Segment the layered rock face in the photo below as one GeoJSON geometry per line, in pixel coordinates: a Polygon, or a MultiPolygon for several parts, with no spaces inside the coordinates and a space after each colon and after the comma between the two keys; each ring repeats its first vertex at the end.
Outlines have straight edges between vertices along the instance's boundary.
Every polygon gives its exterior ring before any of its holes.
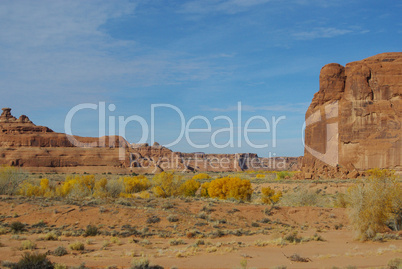
{"type": "Polygon", "coordinates": [[[70,138],[65,134],[53,132],[51,129],[43,126],[37,126],[30,121],[28,117],[23,115],[18,119],[12,116],[10,108],[4,108],[0,118],[0,165],[5,165],[25,167],[65,167],[88,166],[105,166],[120,167],[124,166],[126,161],[119,161],[119,149],[113,146],[123,143],[127,143],[118,137],[107,137],[100,140],[98,138],[70,136],[70,138]]]}
{"type": "Polygon", "coordinates": [[[329,177],[355,177],[367,170],[373,168],[384,168],[401,170],[402,143],[401,139],[402,101],[402,53],[384,53],[360,61],[349,63],[344,67],[338,64],[329,64],[323,67],[320,74],[320,90],[316,93],[306,114],[305,142],[306,146],[302,169],[306,178],[329,177]]]}
{"type": "Polygon", "coordinates": [[[141,173],[154,173],[166,170],[193,171],[217,171],[266,170],[298,170],[300,162],[299,158],[260,158],[255,154],[214,154],[174,152],[156,143],[151,146],[147,144],[129,144],[124,138],[117,136],[109,136],[100,138],[71,136],[61,133],[57,133],[46,127],[33,124],[28,117],[23,115],[18,119],[12,116],[10,108],[3,108],[3,112],[0,117],[0,165],[49,168],[71,167],[71,173],[78,167],[89,167],[103,172],[112,167],[125,169],[129,171],[141,173]]]}

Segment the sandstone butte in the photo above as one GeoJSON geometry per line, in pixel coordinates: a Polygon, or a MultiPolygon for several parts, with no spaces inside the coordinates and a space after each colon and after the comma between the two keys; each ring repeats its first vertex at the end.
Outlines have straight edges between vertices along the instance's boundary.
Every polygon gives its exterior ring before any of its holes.
{"type": "Polygon", "coordinates": [[[117,136],[110,136],[99,138],[74,136],[74,141],[65,134],[55,132],[47,127],[37,126],[31,122],[27,116],[23,115],[18,119],[11,115],[11,108],[4,108],[0,118],[0,165],[18,166],[33,172],[88,172],[92,173],[109,172],[125,173],[129,172],[146,173],[154,173],[166,170],[191,171],[239,171],[251,169],[256,170],[299,170],[300,158],[290,157],[261,158],[254,154],[249,153],[233,154],[214,154],[174,152],[156,143],[151,146],[147,144],[130,144],[124,138],[117,136]]]}
{"type": "Polygon", "coordinates": [[[253,170],[301,170],[299,178],[315,179],[321,177],[355,178],[372,168],[386,168],[401,171],[401,135],[402,53],[383,53],[360,61],[349,63],[345,67],[334,63],[323,66],[320,75],[320,87],[306,113],[305,148],[304,157],[287,157],[261,158],[251,153],[229,154],[214,154],[174,152],[156,143],[151,146],[147,144],[131,144],[119,136],[96,138],[74,136],[75,142],[71,143],[66,134],[54,132],[49,128],[33,124],[28,117],[23,115],[18,119],[12,116],[10,108],[4,108],[0,118],[0,165],[7,165],[23,167],[30,171],[93,172],[124,172],[153,173],[168,170],[191,171],[230,171],[253,170]],[[221,160],[224,165],[218,165],[221,160]]]}
{"type": "Polygon", "coordinates": [[[305,148],[300,178],[316,178],[320,177],[331,178],[354,178],[373,168],[381,168],[392,169],[401,172],[401,158],[402,154],[401,133],[402,107],[402,53],[385,53],[370,57],[363,60],[349,63],[344,66],[333,63],[324,66],[321,70],[320,75],[319,90],[315,95],[306,113],[305,148]]]}

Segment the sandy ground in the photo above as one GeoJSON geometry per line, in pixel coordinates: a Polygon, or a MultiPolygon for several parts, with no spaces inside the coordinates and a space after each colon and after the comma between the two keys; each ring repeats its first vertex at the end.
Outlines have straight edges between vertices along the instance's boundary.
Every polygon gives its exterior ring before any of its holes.
{"type": "Polygon", "coordinates": [[[382,242],[361,242],[353,240],[353,233],[348,222],[346,208],[294,207],[283,207],[273,210],[267,215],[265,205],[197,199],[120,199],[116,201],[94,200],[72,201],[36,198],[8,197],[4,196],[0,200],[0,218],[3,229],[0,238],[0,261],[18,261],[25,250],[21,250],[22,241],[30,240],[36,244],[35,252],[46,253],[51,261],[67,265],[78,265],[84,262],[88,267],[101,268],[114,265],[120,268],[128,268],[133,260],[145,257],[153,264],[169,268],[173,267],[184,268],[240,268],[241,260],[247,260],[247,268],[274,268],[280,266],[291,268],[325,268],[355,266],[359,268],[385,267],[390,259],[402,257],[402,240],[389,239],[382,242]],[[26,224],[24,232],[13,234],[10,230],[10,224],[16,220],[26,224]],[[97,225],[100,234],[96,236],[84,236],[87,225],[97,225]],[[68,251],[67,255],[60,257],[55,256],[50,252],[59,246],[64,246],[68,251]],[[74,251],[69,249],[69,245],[77,241],[84,243],[85,251],[74,251]],[[279,240],[295,232],[302,242],[294,242],[279,240]],[[309,258],[309,262],[294,262],[287,257],[296,254],[304,258],[309,258]],[[56,240],[43,240],[44,235],[52,231],[60,236],[56,240]],[[157,217],[161,220],[155,224],[148,221],[153,217],[157,217]],[[168,221],[169,216],[176,216],[179,221],[173,222],[168,221]],[[176,246],[171,239],[182,240],[176,246]]]}

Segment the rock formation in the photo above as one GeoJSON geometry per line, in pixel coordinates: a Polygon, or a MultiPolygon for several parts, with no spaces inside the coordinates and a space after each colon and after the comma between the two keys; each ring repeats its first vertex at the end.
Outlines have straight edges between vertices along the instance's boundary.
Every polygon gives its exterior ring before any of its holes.
{"type": "Polygon", "coordinates": [[[173,152],[155,142],[152,146],[145,144],[129,144],[124,138],[117,136],[109,136],[100,138],[71,136],[55,132],[45,126],[37,126],[30,121],[28,117],[24,115],[17,119],[11,115],[11,108],[3,108],[3,112],[0,117],[0,165],[9,165],[30,168],[34,167],[49,168],[71,167],[71,172],[75,172],[78,167],[93,168],[100,172],[109,171],[108,168],[115,167],[121,168],[127,172],[130,171],[140,173],[154,173],[166,170],[195,171],[217,171],[266,170],[299,170],[299,158],[286,157],[266,158],[260,158],[255,154],[214,154],[173,152]]]}
{"type": "Polygon", "coordinates": [[[402,53],[383,53],[360,61],[349,63],[344,67],[338,64],[329,64],[323,67],[320,74],[320,89],[315,95],[306,113],[306,120],[305,141],[306,147],[302,166],[303,176],[307,178],[330,177],[357,177],[365,171],[372,168],[384,168],[401,170],[402,145],[401,140],[402,101],[402,53]]]}

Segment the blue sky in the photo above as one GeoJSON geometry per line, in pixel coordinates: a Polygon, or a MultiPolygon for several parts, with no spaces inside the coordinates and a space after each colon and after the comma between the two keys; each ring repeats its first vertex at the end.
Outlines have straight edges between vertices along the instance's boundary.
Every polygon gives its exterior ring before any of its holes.
{"type": "MultiPolygon", "coordinates": [[[[241,146],[218,148],[211,146],[200,150],[192,147],[185,138],[170,148],[176,151],[219,153],[254,152],[262,156],[298,156],[303,154],[302,133],[305,112],[314,94],[318,89],[318,78],[321,66],[333,62],[344,64],[384,52],[401,51],[402,37],[402,5],[400,1],[265,0],[117,1],[11,1],[1,0],[0,5],[0,103],[1,107],[12,107],[15,117],[26,113],[35,124],[47,126],[58,132],[64,132],[64,121],[69,110],[79,104],[104,102],[115,105],[115,111],[107,111],[107,117],[129,116],[136,115],[143,118],[150,125],[151,104],[170,104],[181,110],[187,123],[192,116],[203,116],[211,122],[211,132],[190,134],[192,143],[209,144],[212,132],[229,126],[225,120],[212,120],[217,116],[226,116],[233,119],[236,142],[238,128],[253,116],[262,116],[272,125],[272,117],[287,117],[277,125],[277,146],[272,145],[272,132],[250,134],[250,139],[255,145],[268,143],[268,147],[256,149],[243,142],[241,146]],[[242,104],[242,122],[236,121],[238,101],[242,104]]],[[[177,113],[170,108],[155,109],[155,140],[167,145],[179,136],[181,123],[177,113]]],[[[73,120],[73,134],[87,136],[98,136],[98,111],[87,109],[77,113],[73,120]]],[[[132,122],[126,127],[126,138],[131,142],[139,142],[142,132],[140,123],[132,122]]],[[[222,145],[229,139],[229,133],[220,133],[216,138],[222,145]]],[[[207,123],[196,119],[190,128],[205,128],[207,123]]],[[[262,121],[256,120],[249,125],[253,128],[263,128],[262,121]]]]}

